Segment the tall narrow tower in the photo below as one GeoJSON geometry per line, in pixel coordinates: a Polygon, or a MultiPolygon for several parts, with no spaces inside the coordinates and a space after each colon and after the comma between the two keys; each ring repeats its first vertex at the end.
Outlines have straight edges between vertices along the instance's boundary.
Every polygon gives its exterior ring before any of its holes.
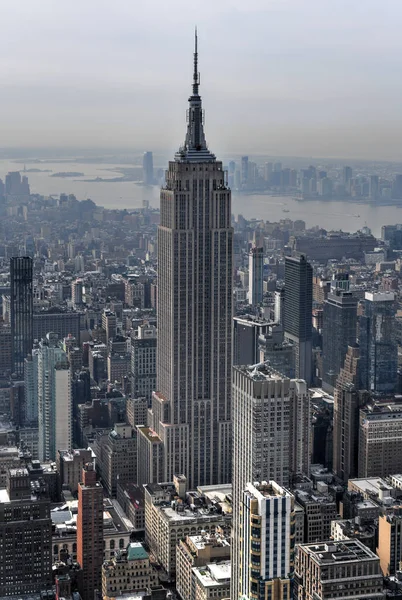
{"type": "Polygon", "coordinates": [[[103,560],[103,488],[96,480],[96,473],[92,464],[88,463],[82,470],[82,481],[78,485],[78,505],[77,528],[77,559],[83,571],[83,575],[80,592],[83,600],[93,600],[95,596],[95,590],[101,591],[101,571],[103,560]]]}
{"type": "Polygon", "coordinates": [[[166,183],[161,192],[161,217],[158,232],[158,294],[157,307],[158,329],[157,366],[157,391],[152,397],[153,427],[164,445],[165,480],[172,481],[174,474],[186,474],[191,487],[230,481],[231,475],[231,370],[232,260],[231,193],[226,185],[222,164],[208,149],[204,134],[204,117],[199,89],[197,34],[195,40],[193,84],[187,114],[187,132],[184,144],[169,164],[166,174],[166,183]]]}
{"type": "Polygon", "coordinates": [[[249,304],[255,306],[262,302],[263,298],[263,283],[264,261],[264,247],[258,242],[254,243],[249,253],[249,287],[248,300],[249,304]]]}
{"type": "Polygon", "coordinates": [[[24,363],[26,356],[32,352],[33,340],[33,262],[31,257],[11,257],[10,262],[11,294],[11,324],[12,346],[12,369],[20,378],[24,372],[24,363]]]}
{"type": "Polygon", "coordinates": [[[311,265],[307,261],[306,255],[300,253],[296,256],[285,257],[285,285],[284,316],[285,338],[289,340],[294,344],[295,354],[295,365],[296,377],[303,379],[310,385],[312,380],[312,277],[313,273],[311,265]]]}

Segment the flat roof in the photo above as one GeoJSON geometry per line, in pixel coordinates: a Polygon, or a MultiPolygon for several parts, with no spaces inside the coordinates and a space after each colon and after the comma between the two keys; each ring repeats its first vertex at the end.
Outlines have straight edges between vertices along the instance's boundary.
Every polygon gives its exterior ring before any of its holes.
{"type": "Polygon", "coordinates": [[[290,379],[272,368],[266,363],[263,362],[253,365],[235,366],[235,369],[241,371],[247,375],[255,381],[274,380],[285,380],[290,379]]]}
{"type": "Polygon", "coordinates": [[[187,536],[191,543],[199,550],[203,550],[207,545],[220,546],[230,546],[230,538],[227,538],[220,535],[219,536],[207,534],[203,535],[187,536]]]}
{"type": "Polygon", "coordinates": [[[231,574],[231,561],[223,561],[219,563],[211,563],[205,566],[195,567],[192,568],[193,573],[204,587],[212,587],[221,586],[221,587],[229,585],[231,574]]]}
{"type": "Polygon", "coordinates": [[[6,488],[1,488],[0,491],[0,503],[10,503],[10,500],[9,495],[6,488]]]}
{"type": "Polygon", "coordinates": [[[138,427],[139,432],[143,435],[150,441],[156,443],[161,443],[161,440],[157,433],[150,428],[148,427],[138,427]]]}
{"type": "Polygon", "coordinates": [[[362,478],[350,479],[348,485],[349,490],[353,489],[353,486],[360,489],[365,493],[370,493],[378,495],[379,489],[383,488],[390,492],[395,488],[390,485],[383,479],[379,477],[374,477],[372,478],[362,478]]]}
{"type": "Polygon", "coordinates": [[[352,540],[330,541],[313,544],[301,544],[300,547],[309,554],[310,554],[314,561],[321,565],[340,564],[354,562],[359,562],[367,560],[374,560],[379,561],[379,557],[375,554],[359,540],[354,539],[352,540]]]}

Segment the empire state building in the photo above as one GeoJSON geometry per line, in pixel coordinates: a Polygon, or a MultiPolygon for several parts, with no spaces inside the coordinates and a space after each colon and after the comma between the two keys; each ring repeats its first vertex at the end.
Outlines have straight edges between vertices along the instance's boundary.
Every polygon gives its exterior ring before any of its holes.
{"type": "Polygon", "coordinates": [[[197,33],[195,43],[193,84],[187,112],[187,131],[184,143],[168,166],[165,186],[161,189],[160,222],[158,233],[158,287],[157,310],[158,332],[157,363],[157,392],[153,393],[151,425],[159,443],[158,453],[164,481],[172,481],[175,474],[185,474],[191,487],[231,481],[231,400],[232,254],[233,232],[231,225],[231,193],[226,184],[222,164],[208,148],[204,133],[204,115],[199,89],[197,33]]]}

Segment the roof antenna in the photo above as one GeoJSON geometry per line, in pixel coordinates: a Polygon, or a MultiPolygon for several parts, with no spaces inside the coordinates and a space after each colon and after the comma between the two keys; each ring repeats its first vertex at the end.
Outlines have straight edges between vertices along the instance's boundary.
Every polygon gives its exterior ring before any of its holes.
{"type": "Polygon", "coordinates": [[[198,42],[197,27],[195,27],[195,41],[194,62],[193,84],[193,95],[198,97],[199,93],[199,82],[200,84],[198,69],[198,42]]]}

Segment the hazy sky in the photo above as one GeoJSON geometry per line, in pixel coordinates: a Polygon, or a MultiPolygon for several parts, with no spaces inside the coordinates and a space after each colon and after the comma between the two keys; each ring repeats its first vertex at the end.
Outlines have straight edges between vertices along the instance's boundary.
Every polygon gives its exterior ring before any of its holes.
{"type": "Polygon", "coordinates": [[[402,159],[402,0],[134,0],[1,0],[0,71],[0,146],[112,147],[172,151],[184,140],[186,103],[191,85],[193,29],[198,24],[202,97],[206,114],[206,133],[209,144],[214,152],[284,155],[340,156],[402,159]]]}

